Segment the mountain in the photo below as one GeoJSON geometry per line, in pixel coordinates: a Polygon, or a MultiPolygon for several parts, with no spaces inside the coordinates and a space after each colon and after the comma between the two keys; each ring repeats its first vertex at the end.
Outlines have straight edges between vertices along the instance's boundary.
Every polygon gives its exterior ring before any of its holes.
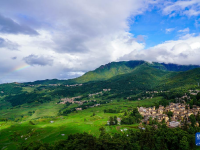
{"type": "Polygon", "coordinates": [[[140,60],[136,60],[134,61],[130,61],[112,62],[101,66],[93,71],[90,71],[86,73],[82,76],[71,80],[68,80],[68,83],[84,83],[92,81],[101,81],[109,79],[115,76],[129,73],[133,72],[136,68],[145,64],[147,66],[161,70],[166,71],[176,71],[174,72],[187,71],[196,68],[200,68],[200,66],[196,65],[185,65],[169,64],[154,62],[151,63],[140,60]]]}
{"type": "Polygon", "coordinates": [[[106,80],[110,78],[115,76],[132,72],[135,68],[136,67],[141,65],[145,63],[145,61],[122,61],[120,62],[112,62],[105,65],[103,65],[93,71],[90,71],[86,73],[82,76],[75,79],[73,80],[77,83],[83,83],[91,81],[95,81],[106,80]]]}
{"type": "Polygon", "coordinates": [[[103,65],[92,71],[87,72],[83,75],[79,77],[74,79],[62,80],[55,79],[49,80],[50,79],[36,81],[34,82],[28,82],[23,84],[40,84],[44,85],[53,84],[75,84],[91,82],[100,81],[104,81],[116,76],[126,74],[133,72],[136,68],[140,67],[143,65],[145,65],[158,70],[174,72],[186,71],[197,68],[200,68],[200,66],[196,65],[187,65],[169,64],[154,62],[150,63],[142,60],[130,60],[132,61],[127,61],[113,62],[103,65]]]}

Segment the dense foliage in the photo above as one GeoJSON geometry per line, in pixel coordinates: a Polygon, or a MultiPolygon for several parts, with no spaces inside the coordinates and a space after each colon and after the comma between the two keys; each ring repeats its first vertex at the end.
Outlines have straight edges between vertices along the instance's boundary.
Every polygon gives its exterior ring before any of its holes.
{"type": "Polygon", "coordinates": [[[165,124],[161,125],[159,124],[157,129],[153,126],[146,126],[144,130],[135,131],[129,130],[123,134],[117,133],[111,135],[107,133],[104,128],[100,128],[101,134],[99,138],[93,136],[86,133],[80,133],[68,136],[66,140],[59,141],[54,144],[45,144],[41,142],[34,142],[22,145],[21,148],[23,150],[30,150],[28,149],[35,150],[41,149],[48,150],[58,150],[58,149],[62,150],[66,149],[73,150],[75,149],[80,150],[85,150],[90,149],[101,150],[105,149],[106,150],[110,149],[123,150],[123,149],[130,150],[134,149],[135,150],[169,150],[167,149],[174,150],[192,150],[196,148],[194,139],[195,141],[194,133],[200,130],[196,128],[191,127],[185,131],[179,128],[167,128],[165,124]]]}
{"type": "Polygon", "coordinates": [[[134,108],[130,114],[129,114],[126,112],[125,111],[123,118],[122,116],[121,124],[123,125],[124,124],[128,124],[128,125],[132,124],[139,123],[142,118],[142,117],[138,111],[137,108],[134,108]]]}

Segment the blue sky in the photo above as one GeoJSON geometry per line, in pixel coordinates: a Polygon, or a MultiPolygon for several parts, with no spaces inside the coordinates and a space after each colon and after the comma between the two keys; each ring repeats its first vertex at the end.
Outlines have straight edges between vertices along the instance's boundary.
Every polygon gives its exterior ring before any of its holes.
{"type": "Polygon", "coordinates": [[[22,82],[56,78],[59,79],[67,79],[80,76],[86,72],[113,61],[141,60],[159,62],[182,64],[195,64],[200,65],[199,57],[200,55],[200,37],[199,33],[200,25],[200,0],[110,0],[56,0],[30,0],[26,1],[22,0],[0,0],[0,83],[11,82],[22,82]],[[18,71],[12,71],[22,66],[26,66],[18,71]]]}
{"type": "Polygon", "coordinates": [[[189,17],[184,15],[177,14],[177,15],[171,17],[170,15],[164,15],[160,9],[156,8],[152,9],[154,10],[148,11],[147,11],[143,14],[137,16],[133,18],[130,24],[130,30],[129,32],[136,36],[140,35],[144,35],[146,44],[145,49],[149,48],[170,40],[178,40],[184,33],[178,31],[188,28],[190,31],[185,33],[192,33],[199,34],[199,27],[195,27],[195,21],[199,19],[200,17],[198,16],[193,16],[189,17]],[[167,31],[168,28],[171,31],[167,31]]]}

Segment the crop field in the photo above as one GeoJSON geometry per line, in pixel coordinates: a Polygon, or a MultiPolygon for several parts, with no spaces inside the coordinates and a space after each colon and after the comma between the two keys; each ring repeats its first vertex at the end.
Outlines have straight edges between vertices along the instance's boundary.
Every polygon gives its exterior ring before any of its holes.
{"type": "Polygon", "coordinates": [[[160,97],[138,101],[128,101],[118,102],[114,100],[107,104],[101,105],[98,107],[94,107],[86,109],[81,111],[77,111],[72,113],[67,116],[57,116],[58,112],[63,106],[62,104],[56,104],[55,101],[37,106],[31,106],[25,105],[19,108],[7,110],[6,112],[0,111],[1,115],[5,117],[11,116],[16,117],[21,115],[25,115],[22,118],[16,121],[7,121],[0,122],[0,149],[17,149],[19,143],[36,141],[38,140],[49,143],[55,142],[59,140],[64,139],[70,134],[87,132],[95,136],[100,136],[99,128],[103,126],[106,130],[106,132],[114,133],[118,132],[119,133],[126,128],[131,128],[137,130],[138,124],[130,125],[122,125],[106,126],[107,122],[110,116],[115,116],[119,117],[123,115],[123,110],[139,106],[150,106],[159,101],[161,97],[160,97]],[[119,113],[104,113],[104,109],[111,109],[119,109],[122,111],[119,113]],[[28,114],[29,111],[35,111],[30,117],[28,114]]]}

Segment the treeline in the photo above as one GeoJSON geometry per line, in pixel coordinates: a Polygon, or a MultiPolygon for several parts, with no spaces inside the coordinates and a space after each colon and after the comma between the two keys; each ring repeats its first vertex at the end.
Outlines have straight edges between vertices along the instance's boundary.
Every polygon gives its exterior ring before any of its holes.
{"type": "Polygon", "coordinates": [[[105,131],[105,128],[100,128],[101,133],[99,137],[96,137],[87,133],[80,133],[69,135],[66,140],[62,140],[52,144],[48,143],[43,143],[39,141],[34,141],[31,143],[22,143],[20,149],[25,150],[36,150],[40,149],[47,150],[66,150],[64,149],[73,150],[111,150],[109,149],[116,150],[172,150],[192,150],[196,149],[195,142],[195,133],[199,131],[199,128],[195,128],[191,127],[191,128],[185,131],[180,128],[169,128],[164,124],[159,124],[157,128],[154,126],[145,126],[145,130],[140,130],[136,131],[130,130],[122,133],[118,133],[110,134],[105,131]]]}
{"type": "MultiPolygon", "coordinates": [[[[99,105],[108,103],[111,101],[105,100],[102,101],[97,101],[85,102],[81,105],[78,106],[78,108],[82,108],[82,110],[86,109],[95,105],[96,104],[101,104],[99,105]]],[[[60,110],[59,111],[58,115],[67,115],[75,111],[76,111],[77,106],[72,108],[68,108],[70,107],[68,106],[72,104],[67,102],[65,105],[65,107],[60,110]]]]}
{"type": "Polygon", "coordinates": [[[12,106],[14,106],[21,105],[25,103],[29,103],[36,102],[42,103],[51,101],[51,99],[52,99],[50,95],[46,95],[45,93],[40,94],[33,92],[31,93],[25,92],[17,95],[4,97],[6,98],[4,99],[12,104],[12,106]]]}
{"type": "Polygon", "coordinates": [[[22,87],[20,87],[20,86],[16,84],[11,83],[9,84],[0,84],[0,95],[2,96],[6,95],[17,94],[22,93],[22,87]]]}
{"type": "Polygon", "coordinates": [[[116,109],[104,109],[104,113],[120,113],[120,110],[116,109]]]}

